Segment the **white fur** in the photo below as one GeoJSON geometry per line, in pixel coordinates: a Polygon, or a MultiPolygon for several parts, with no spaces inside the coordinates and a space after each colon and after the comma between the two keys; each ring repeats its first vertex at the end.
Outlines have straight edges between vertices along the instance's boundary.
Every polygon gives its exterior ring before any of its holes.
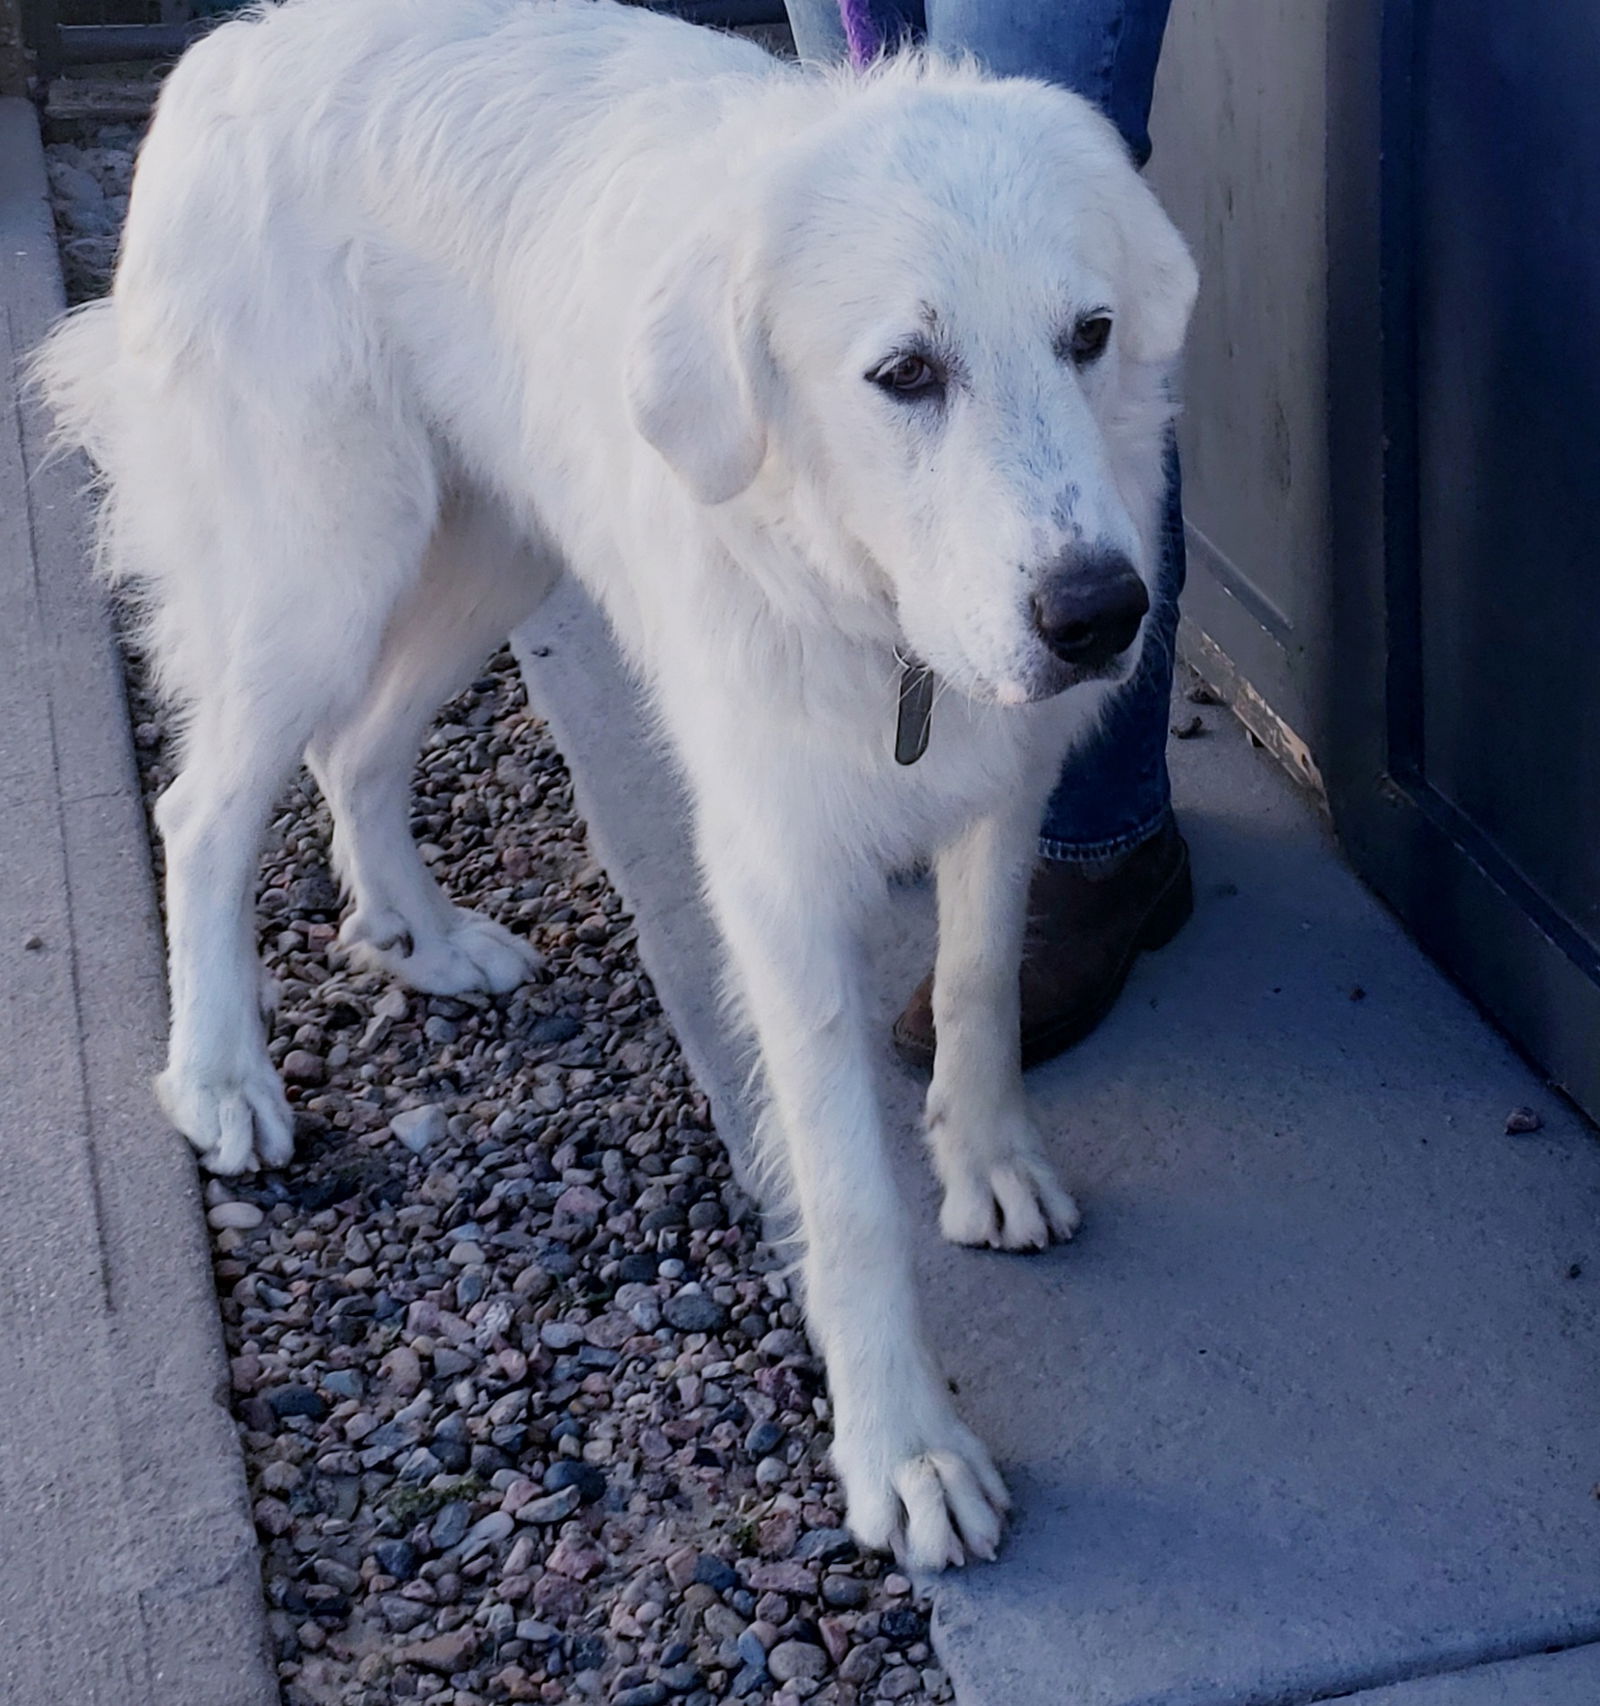
{"type": "Polygon", "coordinates": [[[744,43],[632,9],[566,0],[293,0],[211,34],[171,75],[140,158],[115,293],[59,327],[39,362],[69,439],[87,446],[103,478],[102,564],[144,601],[151,657],[187,719],[182,770],[158,810],[167,849],[173,1023],[162,1101],[214,1172],[286,1161],[292,1120],[264,1047],[249,897],[265,821],[284,779],[304,755],[334,807],[336,861],[352,898],[344,943],[423,990],[507,989],[535,964],[528,946],[441,895],[407,834],[408,765],[429,717],[568,565],[600,600],[646,683],[693,795],[704,876],[760,1057],[805,1234],[809,1321],[831,1375],[839,1467],[857,1535],[927,1567],[994,1550],[1007,1497],[982,1447],[957,1418],[921,1331],[904,1221],[885,1156],[863,1013],[858,927],[888,868],[932,850],[942,891],[931,1140],[952,1239],[1031,1249],[1077,1223],[1027,1111],[1017,1063],[1017,973],[1024,887],[1039,810],[1067,743],[1094,723],[1107,681],[1055,691],[1028,605],[1045,567],[1079,549],[1114,547],[1153,576],[1167,387],[1195,289],[1189,257],[1102,118],[1067,93],[911,58],[859,78],[798,72],[744,43]],[[863,377],[914,335],[933,337],[958,374],[942,406],[897,403],[863,377]],[[928,754],[910,769],[891,762],[898,655],[910,649],[941,682],[928,754]],[[1110,349],[1082,370],[1056,354],[1058,336],[1092,306],[1116,317],[1110,349]]]}

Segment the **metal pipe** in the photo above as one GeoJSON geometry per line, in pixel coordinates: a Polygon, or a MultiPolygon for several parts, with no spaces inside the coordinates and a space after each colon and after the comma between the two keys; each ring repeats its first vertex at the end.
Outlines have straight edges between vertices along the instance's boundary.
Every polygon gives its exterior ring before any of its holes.
{"type": "Polygon", "coordinates": [[[690,22],[722,27],[784,24],[787,20],[787,14],[781,0],[641,0],[649,9],[670,12],[690,22]]]}
{"type": "Polygon", "coordinates": [[[190,43],[208,30],[216,20],[209,20],[184,23],[148,25],[80,25],[59,27],[57,64],[78,65],[128,60],[151,60],[178,57],[190,43]]]}
{"type": "MultiPolygon", "coordinates": [[[[183,23],[148,25],[62,25],[55,31],[57,51],[51,58],[54,65],[81,65],[126,60],[150,60],[174,58],[222,19],[210,18],[183,23]]],[[[722,27],[781,24],[787,20],[782,0],[641,0],[649,9],[671,12],[691,22],[722,27]]],[[[48,40],[48,28],[40,32],[40,40],[48,40]]]]}

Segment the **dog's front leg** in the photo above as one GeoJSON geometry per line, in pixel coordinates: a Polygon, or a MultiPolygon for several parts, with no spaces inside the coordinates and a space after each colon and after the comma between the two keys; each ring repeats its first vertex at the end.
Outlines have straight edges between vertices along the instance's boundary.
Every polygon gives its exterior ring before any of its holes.
{"type": "Polygon", "coordinates": [[[1078,1207],[1054,1177],[1023,1087],[1020,1060],[1019,973],[1038,811],[1024,789],[1023,805],[974,822],[937,860],[939,938],[933,997],[937,1050],[927,1105],[927,1134],[944,1193],[940,1229],[955,1243],[1035,1250],[1076,1231],[1078,1207]]]}
{"type": "Polygon", "coordinates": [[[835,1420],[834,1461],[846,1489],[850,1526],[866,1546],[893,1549],[912,1566],[937,1568],[995,1550],[1008,1497],[983,1447],[958,1418],[922,1334],[904,1207],[891,1175],[874,1084],[859,981],[856,907],[840,893],[856,886],[819,870],[801,878],[790,846],[788,859],[745,858],[729,838],[706,834],[706,862],[712,899],[759,1042],[774,1116],[782,1134],[805,1243],[804,1270],[809,1327],[827,1365],[835,1420]]]}

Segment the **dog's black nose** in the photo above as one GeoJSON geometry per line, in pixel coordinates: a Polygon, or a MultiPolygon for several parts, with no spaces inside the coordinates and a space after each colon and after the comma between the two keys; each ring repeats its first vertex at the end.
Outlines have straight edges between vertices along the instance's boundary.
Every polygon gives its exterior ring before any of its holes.
{"type": "Polygon", "coordinates": [[[1051,569],[1033,599],[1034,626],[1045,646],[1060,660],[1088,670],[1103,668],[1131,645],[1150,606],[1147,590],[1127,559],[1117,552],[1072,555],[1051,569]]]}

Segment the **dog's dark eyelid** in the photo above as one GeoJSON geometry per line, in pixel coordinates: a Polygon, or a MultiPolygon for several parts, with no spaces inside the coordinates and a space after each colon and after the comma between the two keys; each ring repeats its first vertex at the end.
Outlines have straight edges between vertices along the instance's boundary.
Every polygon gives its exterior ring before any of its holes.
{"type": "Polygon", "coordinates": [[[942,392],[947,384],[947,375],[942,364],[932,355],[917,349],[907,349],[880,362],[864,375],[868,382],[893,397],[908,400],[931,397],[942,392]]]}
{"type": "Polygon", "coordinates": [[[1105,352],[1113,327],[1113,318],[1109,309],[1096,308],[1080,316],[1069,330],[1062,334],[1056,345],[1057,357],[1078,366],[1085,366],[1097,360],[1105,352]]]}

